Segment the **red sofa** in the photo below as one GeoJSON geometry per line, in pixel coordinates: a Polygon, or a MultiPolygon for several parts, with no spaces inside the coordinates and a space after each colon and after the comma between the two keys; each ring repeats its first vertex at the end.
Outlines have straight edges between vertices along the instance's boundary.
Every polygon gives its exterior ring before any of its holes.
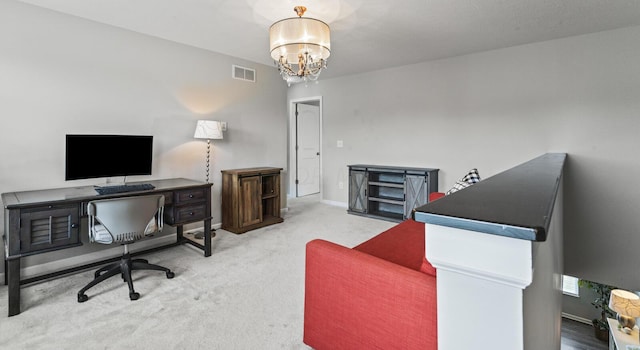
{"type": "MultiPolygon", "coordinates": [[[[436,271],[425,258],[425,224],[407,220],[351,249],[320,239],[307,243],[306,254],[304,324],[304,343],[317,350],[362,349],[437,349],[436,271]]],[[[432,194],[431,200],[439,198],[441,194],[432,194]]]]}

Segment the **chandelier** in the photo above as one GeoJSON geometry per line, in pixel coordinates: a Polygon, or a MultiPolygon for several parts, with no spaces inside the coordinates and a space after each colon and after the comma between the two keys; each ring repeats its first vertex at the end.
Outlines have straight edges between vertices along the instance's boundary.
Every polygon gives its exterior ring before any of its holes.
{"type": "Polygon", "coordinates": [[[270,28],[270,48],[271,56],[274,60],[283,79],[290,83],[294,81],[316,81],[322,69],[326,68],[327,60],[330,55],[330,30],[328,24],[316,19],[302,17],[307,8],[303,6],[296,6],[294,10],[298,16],[281,20],[273,24],[270,28]]]}

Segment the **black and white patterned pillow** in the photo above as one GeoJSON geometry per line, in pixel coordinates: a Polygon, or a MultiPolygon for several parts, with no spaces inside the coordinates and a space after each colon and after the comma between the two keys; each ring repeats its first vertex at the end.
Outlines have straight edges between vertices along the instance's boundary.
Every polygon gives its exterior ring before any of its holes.
{"type": "Polygon", "coordinates": [[[477,169],[475,168],[473,169],[472,169],[460,180],[471,184],[473,184],[479,182],[481,179],[477,169]]]}
{"type": "Polygon", "coordinates": [[[452,188],[445,193],[448,195],[470,186],[480,181],[481,179],[477,169],[475,168],[469,171],[465,176],[456,182],[452,188]]]}

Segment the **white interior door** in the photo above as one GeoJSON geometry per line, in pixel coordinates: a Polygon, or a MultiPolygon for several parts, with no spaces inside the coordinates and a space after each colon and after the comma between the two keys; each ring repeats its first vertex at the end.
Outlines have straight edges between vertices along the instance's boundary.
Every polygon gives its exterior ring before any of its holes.
{"type": "Polygon", "coordinates": [[[296,105],[296,146],[297,167],[296,192],[297,197],[318,193],[320,192],[320,106],[298,103],[296,105]]]}

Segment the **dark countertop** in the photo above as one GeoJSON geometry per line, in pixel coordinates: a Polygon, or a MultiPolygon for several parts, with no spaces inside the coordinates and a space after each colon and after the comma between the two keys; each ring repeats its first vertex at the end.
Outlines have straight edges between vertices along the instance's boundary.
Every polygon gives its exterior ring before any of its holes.
{"type": "Polygon", "coordinates": [[[491,177],[469,187],[417,208],[413,219],[421,222],[534,241],[545,241],[566,158],[566,153],[548,153],[491,177]]]}

